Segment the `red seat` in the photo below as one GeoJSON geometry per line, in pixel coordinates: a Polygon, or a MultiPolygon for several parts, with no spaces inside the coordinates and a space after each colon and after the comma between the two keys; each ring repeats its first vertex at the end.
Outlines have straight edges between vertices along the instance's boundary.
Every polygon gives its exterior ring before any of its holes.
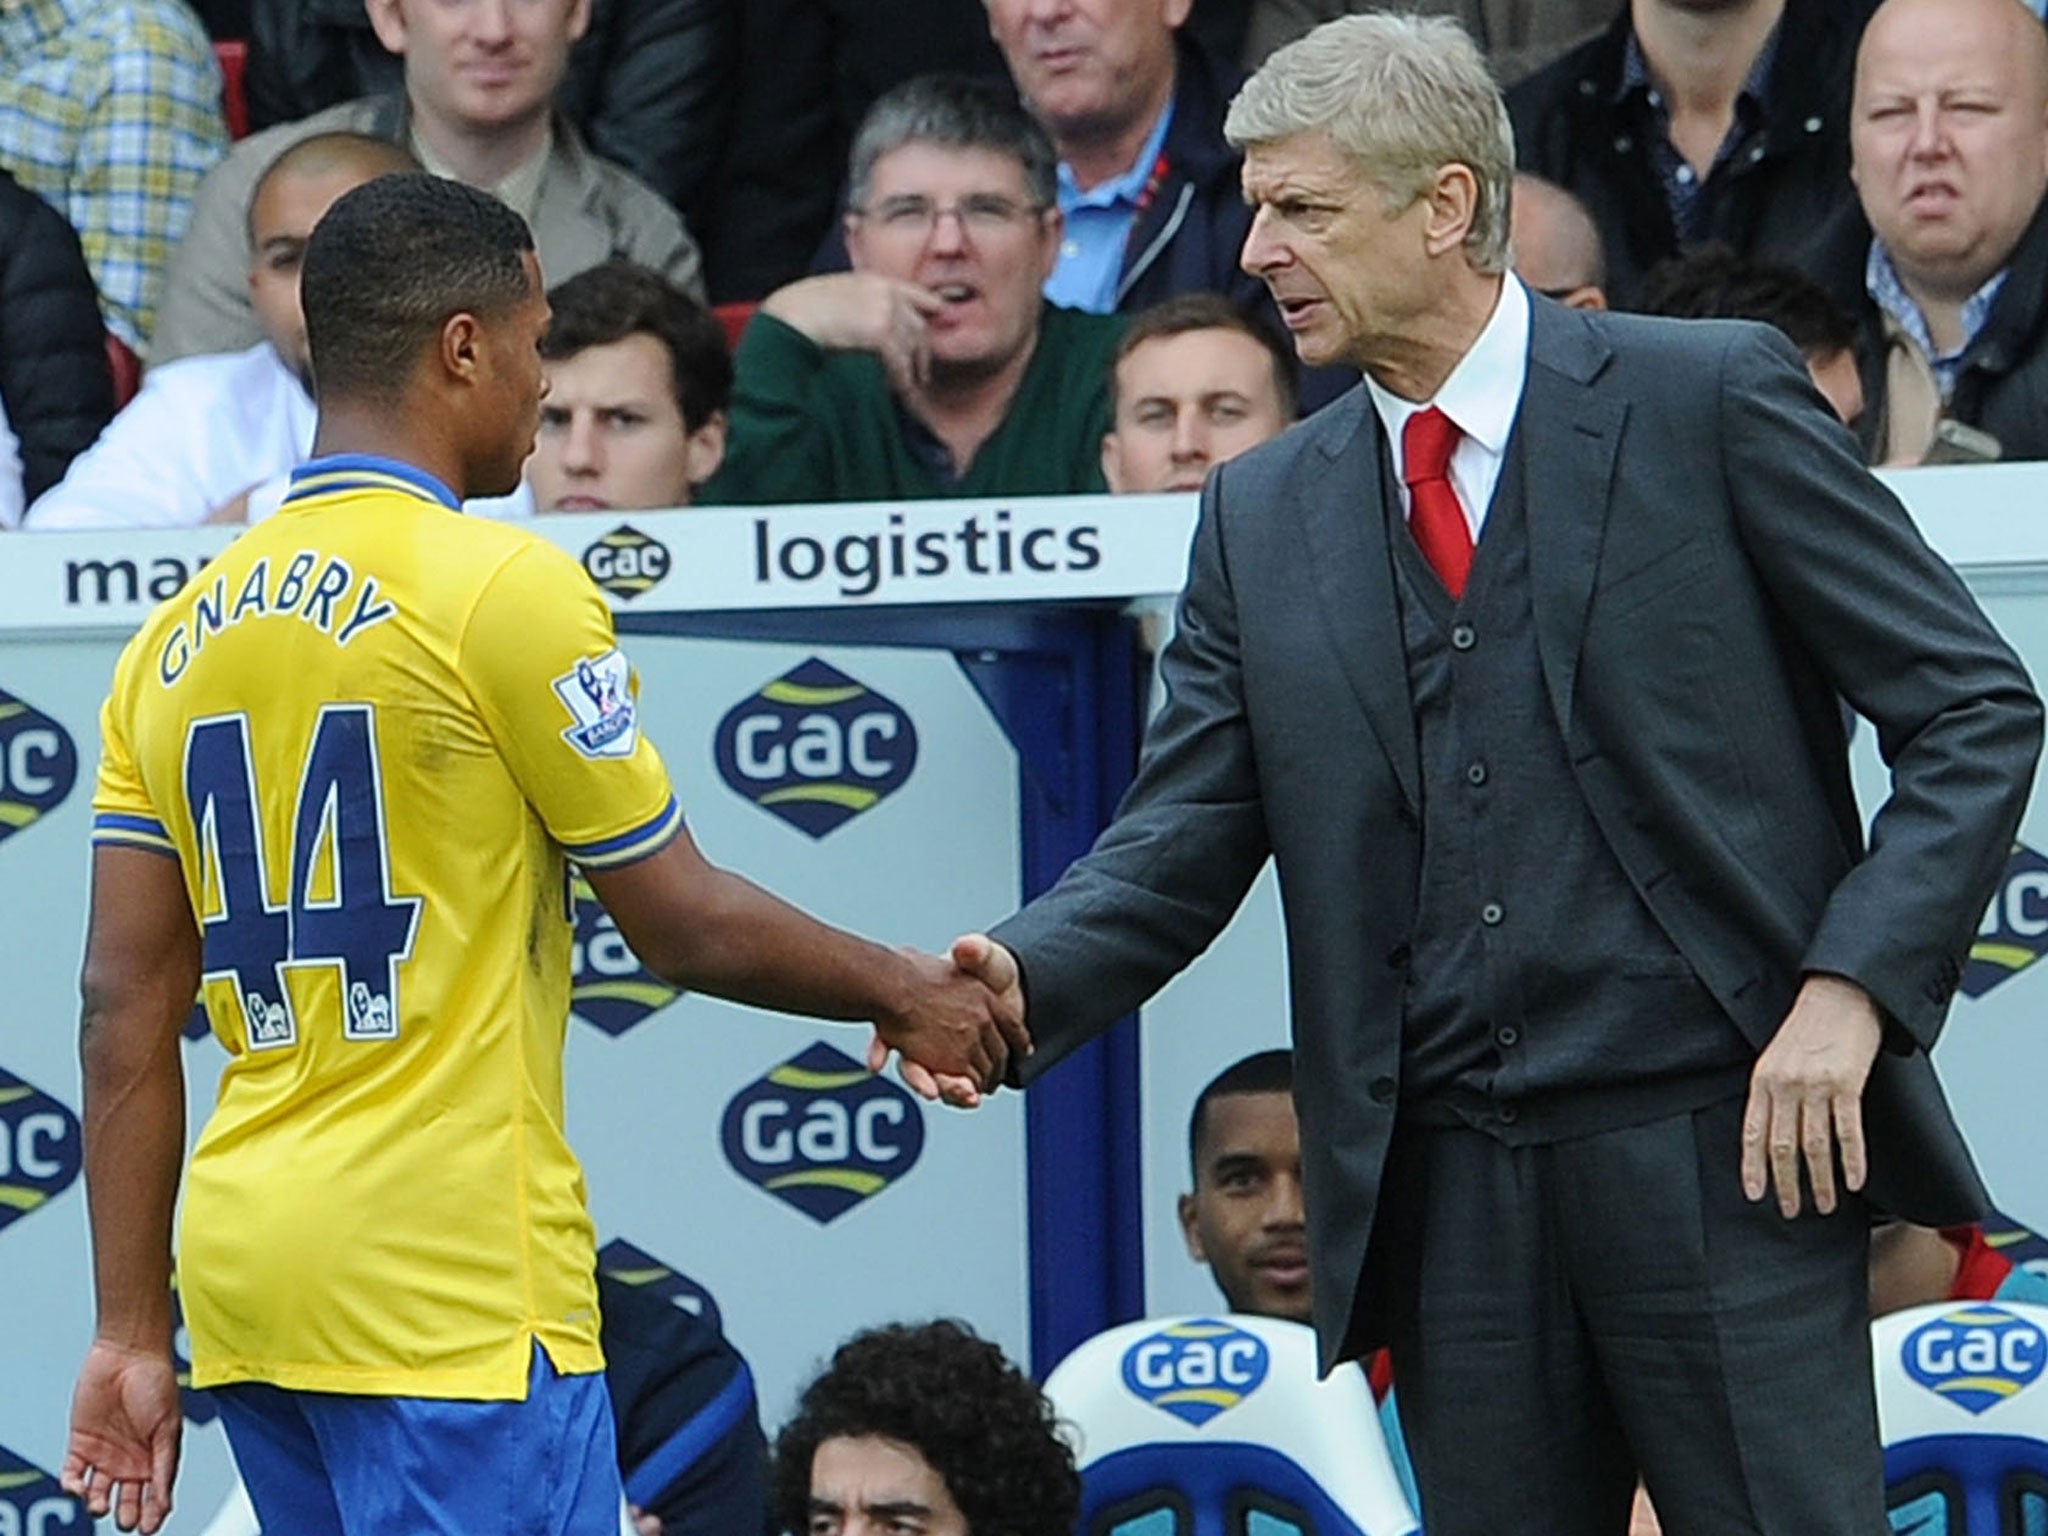
{"type": "Polygon", "coordinates": [[[114,387],[116,410],[124,407],[136,394],[140,386],[141,366],[135,353],[117,336],[110,331],[105,334],[106,353],[114,387]]]}
{"type": "Polygon", "coordinates": [[[713,313],[724,329],[729,349],[736,350],[746,327],[758,307],[758,301],[737,301],[713,306],[713,313]]]}
{"type": "Polygon", "coordinates": [[[223,80],[222,103],[224,117],[231,138],[237,140],[246,136],[250,128],[244,81],[248,52],[248,42],[240,40],[215,41],[213,47],[223,80]]]}

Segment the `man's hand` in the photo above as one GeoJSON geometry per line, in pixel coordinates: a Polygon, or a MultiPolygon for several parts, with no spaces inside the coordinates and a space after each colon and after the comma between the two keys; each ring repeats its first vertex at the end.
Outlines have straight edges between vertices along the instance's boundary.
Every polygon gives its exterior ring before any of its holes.
{"type": "MultiPolygon", "coordinates": [[[[1020,970],[1012,952],[983,934],[971,933],[957,938],[949,948],[949,960],[959,973],[977,978],[996,999],[1001,1015],[1016,1021],[1016,1033],[1007,1036],[1019,1054],[1028,1055],[1032,1048],[1024,1020],[1025,1007],[1020,970]]],[[[981,1089],[973,1077],[935,1070],[905,1054],[898,1069],[905,1083],[926,1100],[941,1100],[956,1107],[973,1108],[980,1103],[981,1089]]],[[[869,1070],[879,1073],[886,1065],[890,1048],[878,1033],[868,1049],[869,1070]]]]}
{"type": "Polygon", "coordinates": [[[120,1531],[156,1532],[170,1512],[172,1486],[178,1461],[182,1419],[174,1368],[167,1351],[138,1350],[96,1339],[88,1353],[75,1388],[67,1451],[59,1474],[65,1492],[82,1499],[94,1519],[112,1514],[120,1531]]]}
{"type": "Polygon", "coordinates": [[[762,304],[762,310],[799,331],[824,350],[867,350],[880,357],[893,389],[901,396],[923,387],[930,373],[928,317],[943,307],[943,301],[929,288],[872,273],[848,272],[806,278],[777,290],[762,304]]]}
{"type": "Polygon", "coordinates": [[[1028,1054],[1032,1046],[1022,1018],[1021,989],[1013,985],[1007,998],[975,972],[952,960],[903,949],[917,979],[913,995],[893,1018],[876,1020],[876,1033],[867,1053],[870,1070],[881,1071],[892,1048],[902,1054],[905,1080],[928,1098],[938,1096],[961,1107],[975,1107],[982,1093],[991,1092],[1002,1083],[1011,1053],[1028,1054]]]}
{"type": "Polygon", "coordinates": [[[636,1536],[664,1536],[665,1528],[664,1523],[658,1515],[635,1506],[629,1506],[629,1513],[636,1536]]]}
{"type": "Polygon", "coordinates": [[[1869,994],[1845,977],[1817,974],[1806,978],[1789,1014],[1754,1067],[1742,1131],[1742,1182],[1747,1199],[1758,1202],[1774,1184],[1782,1213],[1788,1218],[1799,1215],[1802,1155],[1816,1210],[1824,1214],[1836,1209],[1835,1160],[1838,1149],[1844,1182],[1850,1191],[1861,1190],[1868,1171],[1861,1113],[1862,1092],[1882,1038],[1882,1018],[1869,994]]]}

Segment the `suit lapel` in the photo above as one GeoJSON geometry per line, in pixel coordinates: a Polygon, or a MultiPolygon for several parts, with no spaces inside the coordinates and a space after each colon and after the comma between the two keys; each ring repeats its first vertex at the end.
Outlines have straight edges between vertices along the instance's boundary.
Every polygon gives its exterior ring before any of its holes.
{"type": "Polygon", "coordinates": [[[1411,811],[1420,810],[1420,768],[1387,534],[1387,517],[1377,421],[1367,391],[1361,385],[1331,413],[1343,412],[1349,421],[1336,421],[1303,462],[1306,481],[1295,503],[1301,520],[1313,590],[1341,670],[1389,760],[1411,811]]]}
{"type": "Polygon", "coordinates": [[[1609,509],[1611,485],[1627,404],[1602,378],[1611,354],[1592,326],[1575,312],[1533,295],[1530,368],[1516,431],[1522,438],[1532,613],[1544,680],[1561,733],[1569,737],[1577,667],[1609,509]]]}

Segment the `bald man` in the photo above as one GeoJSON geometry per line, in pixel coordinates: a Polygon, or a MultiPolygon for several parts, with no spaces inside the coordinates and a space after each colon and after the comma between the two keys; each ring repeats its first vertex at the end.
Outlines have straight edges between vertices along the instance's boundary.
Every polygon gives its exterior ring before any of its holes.
{"type": "Polygon", "coordinates": [[[1515,273],[1530,288],[1573,308],[1596,310],[1608,307],[1605,291],[1606,266],[1601,236],[1584,204],[1572,192],[1531,173],[1517,173],[1513,179],[1510,212],[1510,229],[1515,273]]]}
{"type": "Polygon", "coordinates": [[[25,524],[32,529],[179,527],[197,525],[250,490],[306,460],[314,426],[305,326],[298,295],[299,262],[314,225],[341,194],[384,173],[415,168],[409,153],[390,141],[352,133],[329,133],[307,139],[283,151],[258,180],[247,215],[252,255],[247,288],[266,339],[245,351],[188,357],[150,369],[142,390],[60,482],[29,508],[25,524]]]}
{"type": "Polygon", "coordinates": [[[1990,433],[2005,458],[2048,458],[2048,207],[2048,32],[2021,0],[1885,0],[1866,28],[1857,57],[1851,124],[1852,177],[1875,237],[1868,260],[1865,328],[1867,431],[1874,456],[1886,463],[1917,463],[1927,456],[1944,418],[1990,433]]]}

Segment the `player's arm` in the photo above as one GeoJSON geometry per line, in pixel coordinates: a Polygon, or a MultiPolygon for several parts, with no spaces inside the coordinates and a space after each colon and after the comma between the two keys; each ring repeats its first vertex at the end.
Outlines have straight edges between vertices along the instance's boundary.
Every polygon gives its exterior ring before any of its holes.
{"type": "Polygon", "coordinates": [[[80,1049],[84,1086],[84,1161],[93,1249],[97,1321],[95,1338],[77,1384],[62,1482],[98,1516],[112,1512],[121,1529],[156,1530],[169,1510],[180,1422],[171,1351],[171,1227],[185,1134],[180,1026],[191,1009],[199,975],[200,943],[178,861],[157,851],[103,844],[94,850],[90,922],[82,984],[80,1049]]]}
{"type": "Polygon", "coordinates": [[[1002,1003],[981,981],[936,957],[894,950],[820,922],[742,877],[707,862],[685,829],[656,853],[619,869],[585,869],[589,882],[641,962],[673,985],[773,1010],[837,1019],[873,1021],[886,1044],[935,1071],[969,1076],[988,1090],[1001,1080],[1010,1053],[1021,1057],[1030,1049],[1020,1010],[1002,1003]]]}

